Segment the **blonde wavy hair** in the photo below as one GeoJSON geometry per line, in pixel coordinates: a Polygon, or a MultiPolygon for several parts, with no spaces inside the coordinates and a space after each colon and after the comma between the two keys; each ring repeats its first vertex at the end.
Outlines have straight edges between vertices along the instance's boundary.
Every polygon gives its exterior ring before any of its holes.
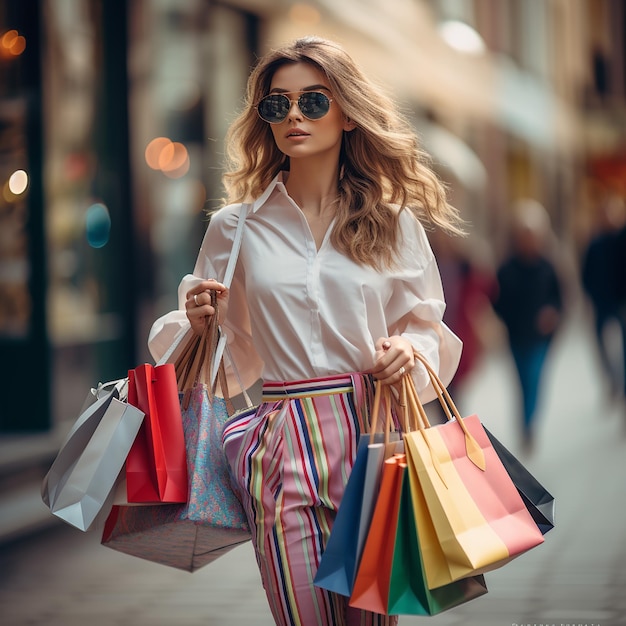
{"type": "Polygon", "coordinates": [[[390,98],[368,79],[342,47],[334,42],[310,35],[271,51],[260,59],[251,73],[248,81],[244,109],[231,125],[226,137],[226,171],[223,177],[228,202],[250,201],[262,194],[279,171],[289,169],[289,158],[277,148],[269,124],[260,119],[254,107],[270,91],[271,81],[276,70],[285,64],[302,62],[310,64],[322,71],[328,79],[334,99],[345,115],[356,124],[354,130],[344,133],[339,166],[337,217],[331,237],[333,245],[359,264],[378,268],[392,266],[399,239],[398,224],[400,210],[411,210],[421,222],[439,227],[451,234],[463,234],[462,222],[456,209],[448,203],[444,186],[429,166],[430,158],[419,146],[415,132],[390,98]]]}

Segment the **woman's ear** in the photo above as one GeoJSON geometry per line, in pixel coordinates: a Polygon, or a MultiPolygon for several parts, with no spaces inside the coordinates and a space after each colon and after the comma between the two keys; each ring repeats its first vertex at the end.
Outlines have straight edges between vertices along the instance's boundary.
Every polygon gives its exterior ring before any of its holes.
{"type": "Polygon", "coordinates": [[[354,130],[355,127],[356,129],[356,124],[351,118],[347,117],[345,117],[344,123],[343,130],[347,132],[354,130]]]}

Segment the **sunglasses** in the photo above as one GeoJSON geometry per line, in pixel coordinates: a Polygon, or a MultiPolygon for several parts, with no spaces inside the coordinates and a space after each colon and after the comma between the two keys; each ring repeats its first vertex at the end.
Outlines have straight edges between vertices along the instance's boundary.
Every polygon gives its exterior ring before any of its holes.
{"type": "Polygon", "coordinates": [[[293,102],[297,102],[298,107],[304,117],[310,120],[318,120],[325,116],[329,111],[332,100],[325,93],[317,91],[307,91],[300,94],[297,100],[292,100],[285,94],[270,94],[261,99],[259,103],[254,107],[262,120],[271,124],[277,124],[283,122],[288,115],[293,102]]]}

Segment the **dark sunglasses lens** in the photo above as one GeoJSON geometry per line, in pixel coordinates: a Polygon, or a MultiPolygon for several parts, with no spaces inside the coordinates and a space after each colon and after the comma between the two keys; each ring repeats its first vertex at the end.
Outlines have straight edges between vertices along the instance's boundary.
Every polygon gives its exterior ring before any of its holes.
{"type": "Polygon", "coordinates": [[[267,96],[260,101],[257,107],[258,113],[262,119],[270,123],[278,123],[283,121],[288,114],[290,106],[290,101],[286,96],[277,94],[267,96]]]}
{"type": "Polygon", "coordinates": [[[321,92],[308,92],[303,94],[299,97],[298,104],[303,115],[309,119],[314,120],[320,119],[328,113],[330,106],[330,102],[327,96],[321,92]]]}

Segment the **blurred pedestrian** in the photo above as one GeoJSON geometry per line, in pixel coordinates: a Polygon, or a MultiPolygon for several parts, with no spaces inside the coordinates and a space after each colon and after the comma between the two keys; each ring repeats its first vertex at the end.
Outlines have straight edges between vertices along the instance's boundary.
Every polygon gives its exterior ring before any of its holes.
{"type": "Polygon", "coordinates": [[[313,580],[343,494],[367,413],[360,410],[370,394],[373,380],[393,386],[409,371],[427,401],[428,374],[414,359],[414,350],[423,354],[448,384],[458,364],[461,343],[442,321],[445,307],[439,272],[421,221],[459,233],[458,215],[446,200],[444,188],[430,169],[409,123],[402,119],[393,103],[361,73],[350,57],[337,44],[313,37],[300,39],[261,58],[250,76],[245,107],[230,129],[227,145],[231,160],[224,180],[230,204],[213,214],[193,273],[179,285],[179,309],[154,323],[149,344],[156,359],[185,325],[201,333],[206,316],[216,314],[207,291],[217,290],[220,320],[244,385],[263,379],[263,399],[256,411],[237,416],[225,427],[225,449],[247,513],[261,576],[275,622],[280,625],[335,626],[396,624],[397,619],[347,607],[347,598],[316,587],[313,580]],[[231,248],[241,201],[252,202],[231,289],[209,276],[223,276],[231,248]]]}
{"type": "Polygon", "coordinates": [[[497,270],[498,291],[494,303],[494,309],[501,318],[507,330],[509,344],[518,375],[522,396],[521,419],[521,436],[526,450],[530,451],[534,442],[535,418],[542,374],[552,339],[559,326],[562,315],[562,288],[555,266],[546,253],[546,249],[551,231],[549,218],[543,206],[533,200],[522,200],[517,204],[512,228],[512,249],[510,257],[497,270]]]}
{"type": "MultiPolygon", "coordinates": [[[[622,354],[622,373],[623,377],[622,396],[624,402],[625,416],[626,414],[626,225],[623,225],[618,232],[616,238],[616,258],[615,262],[616,272],[615,276],[618,308],[618,320],[621,328],[622,354]]],[[[622,208],[625,200],[621,198],[622,208]]]]}
{"type": "Polygon", "coordinates": [[[626,300],[622,292],[626,289],[620,276],[626,263],[623,251],[624,243],[620,243],[620,230],[624,227],[625,211],[623,200],[617,196],[611,196],[600,205],[594,234],[591,238],[583,255],[581,267],[581,282],[592,308],[595,337],[601,364],[609,382],[610,393],[614,397],[622,397],[626,392],[623,370],[623,362],[616,362],[615,351],[608,349],[607,328],[614,323],[620,326],[623,336],[625,324],[621,310],[622,302],[626,300]]]}

